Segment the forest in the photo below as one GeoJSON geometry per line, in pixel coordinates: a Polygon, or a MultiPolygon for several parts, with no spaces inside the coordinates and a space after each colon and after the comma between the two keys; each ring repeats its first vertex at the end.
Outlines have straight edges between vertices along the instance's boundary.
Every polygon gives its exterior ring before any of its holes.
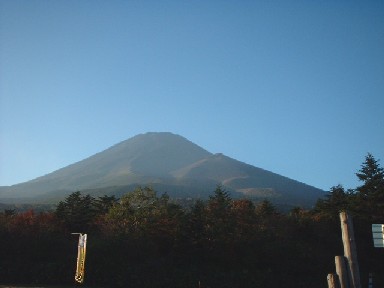
{"type": "Polygon", "coordinates": [[[51,211],[18,211],[5,208],[0,214],[0,284],[57,285],[74,286],[78,236],[70,234],[74,232],[88,233],[88,237],[84,287],[189,287],[204,288],[289,287],[327,287],[327,274],[335,271],[334,256],[343,255],[339,215],[339,211],[348,211],[353,218],[362,287],[368,287],[368,273],[374,273],[374,287],[384,287],[384,249],[374,248],[372,238],[371,223],[384,223],[384,171],[373,155],[368,154],[356,175],[362,184],[354,189],[345,190],[341,185],[333,186],[324,199],[320,199],[312,209],[294,208],[287,213],[279,211],[270,201],[255,202],[250,199],[232,199],[223,187],[217,186],[208,200],[197,200],[188,206],[175,202],[166,194],[158,195],[151,187],[138,187],[118,199],[113,196],[94,198],[78,191],[71,194],[51,211]]]}

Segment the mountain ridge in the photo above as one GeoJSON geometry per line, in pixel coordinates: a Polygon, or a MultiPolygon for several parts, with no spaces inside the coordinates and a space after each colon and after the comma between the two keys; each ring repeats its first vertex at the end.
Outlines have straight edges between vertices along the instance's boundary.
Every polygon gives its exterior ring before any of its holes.
{"type": "Polygon", "coordinates": [[[140,134],[116,144],[96,154],[45,175],[29,181],[10,186],[0,187],[0,202],[10,198],[21,198],[42,199],[52,197],[52,195],[66,195],[71,192],[78,191],[100,191],[104,189],[114,193],[112,187],[116,187],[116,191],[134,185],[149,185],[155,188],[158,187],[172,195],[192,197],[204,190],[203,194],[209,193],[205,189],[214,189],[215,185],[221,185],[234,195],[255,198],[266,198],[285,202],[291,205],[311,204],[324,195],[324,191],[314,187],[275,173],[245,163],[229,157],[221,153],[214,154],[183,137],[169,132],[149,132],[144,134],[140,134]],[[185,191],[184,194],[178,191],[185,191]]]}

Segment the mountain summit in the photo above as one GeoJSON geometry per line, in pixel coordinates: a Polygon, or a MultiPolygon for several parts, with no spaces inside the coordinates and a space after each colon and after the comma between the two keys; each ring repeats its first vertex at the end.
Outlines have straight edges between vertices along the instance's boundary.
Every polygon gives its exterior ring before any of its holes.
{"type": "Polygon", "coordinates": [[[1,187],[0,194],[0,202],[8,202],[22,198],[24,202],[53,198],[62,198],[70,193],[78,190],[95,194],[121,194],[138,185],[148,185],[153,187],[159,192],[166,192],[172,197],[204,197],[211,193],[217,185],[221,185],[235,196],[266,199],[282,204],[311,206],[319,197],[324,196],[324,191],[277,174],[241,162],[221,154],[213,154],[181,136],[166,132],[152,133],[140,134],[107,149],[88,158],[33,180],[7,187],[1,187]]]}

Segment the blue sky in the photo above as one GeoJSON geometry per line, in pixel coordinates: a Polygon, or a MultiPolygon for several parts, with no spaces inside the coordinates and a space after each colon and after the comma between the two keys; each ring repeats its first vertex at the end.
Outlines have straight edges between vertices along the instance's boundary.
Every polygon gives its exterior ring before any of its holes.
{"type": "Polygon", "coordinates": [[[30,180],[81,160],[138,134],[153,131],[169,131],[183,136],[212,153],[221,153],[241,161],[326,190],[341,183],[346,188],[354,188],[359,184],[355,175],[368,151],[384,164],[384,1],[378,1],[148,1],[46,0],[0,0],[0,185],[10,185],[30,180]]]}

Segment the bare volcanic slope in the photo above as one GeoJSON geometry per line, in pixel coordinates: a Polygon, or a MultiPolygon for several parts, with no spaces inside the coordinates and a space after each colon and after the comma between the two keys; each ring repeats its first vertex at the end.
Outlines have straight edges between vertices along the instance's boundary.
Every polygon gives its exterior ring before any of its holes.
{"type": "Polygon", "coordinates": [[[237,192],[241,195],[253,198],[266,198],[281,204],[298,205],[307,204],[311,205],[319,198],[324,196],[324,191],[308,185],[277,174],[236,160],[219,153],[207,157],[190,165],[173,172],[173,175],[182,179],[195,179],[206,178],[212,180],[216,183],[219,183],[231,191],[237,192]]]}
{"type": "Polygon", "coordinates": [[[185,166],[211,155],[212,154],[184,138],[180,136],[169,133],[147,133],[141,134],[115,145],[107,149],[88,158],[33,180],[9,187],[7,196],[20,197],[30,197],[49,192],[58,191],[75,191],[80,190],[132,184],[133,183],[141,183],[146,184],[155,181],[159,178],[170,178],[169,172],[185,166]]]}
{"type": "Polygon", "coordinates": [[[168,192],[171,196],[175,190],[179,190],[176,196],[181,197],[184,190],[186,197],[198,196],[204,188],[210,189],[219,183],[231,192],[249,197],[266,198],[296,205],[313,203],[325,193],[321,190],[313,187],[268,171],[246,164],[221,154],[213,154],[186,139],[181,136],[166,132],[141,134],[113,146],[88,158],[33,180],[8,187],[1,187],[0,194],[0,202],[7,200],[19,198],[41,199],[54,196],[59,198],[75,191],[98,191],[98,193],[113,194],[117,191],[135,185],[150,185],[160,192],[168,192]]]}

